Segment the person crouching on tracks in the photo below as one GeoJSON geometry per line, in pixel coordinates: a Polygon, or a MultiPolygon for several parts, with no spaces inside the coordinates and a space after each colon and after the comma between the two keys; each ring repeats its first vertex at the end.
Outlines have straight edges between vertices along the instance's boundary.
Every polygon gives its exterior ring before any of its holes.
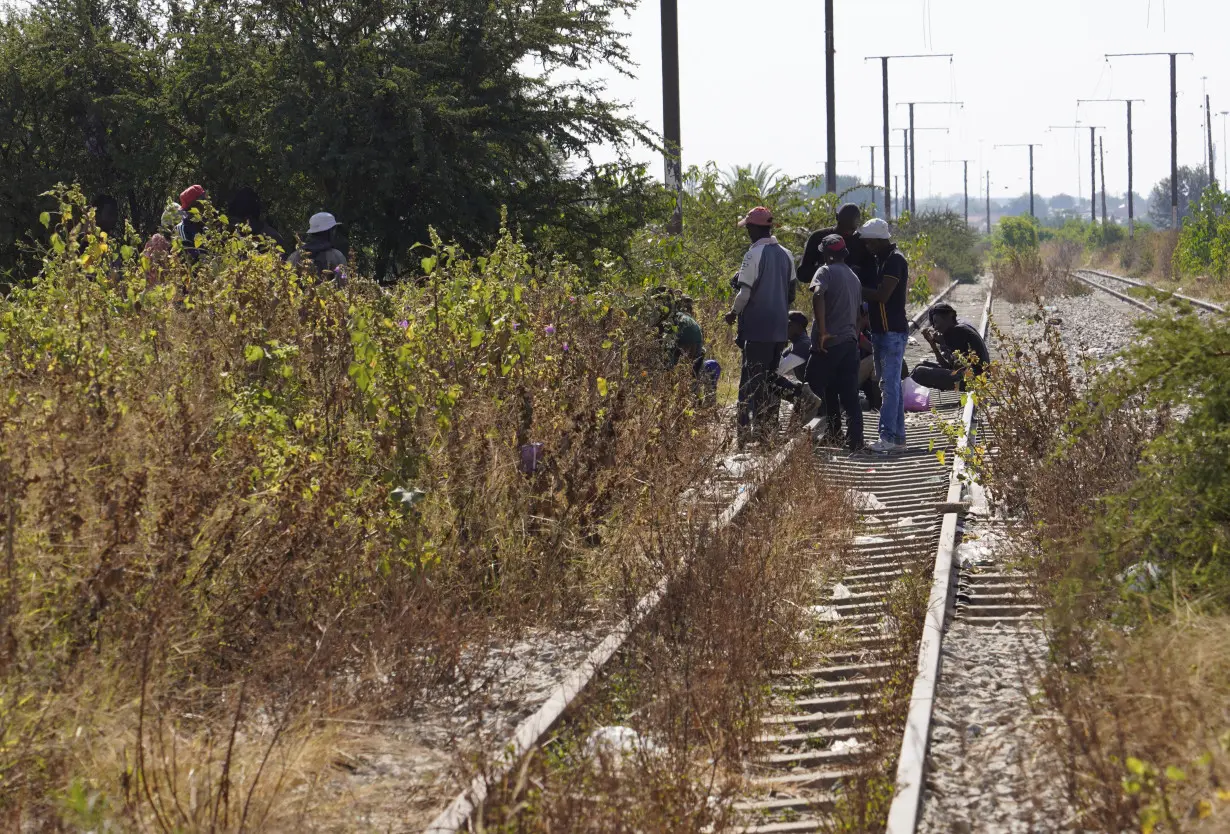
{"type": "Polygon", "coordinates": [[[807,332],[809,321],[805,314],[793,309],[788,315],[788,323],[787,330],[789,343],[782,353],[779,367],[781,373],[792,375],[798,382],[806,382],[806,366],[811,357],[812,341],[807,332]],[[788,371],[783,367],[790,357],[796,357],[803,362],[788,371]]]}
{"type": "Polygon", "coordinates": [[[773,399],[769,385],[770,376],[776,372],[782,347],[787,341],[788,314],[795,290],[795,269],[793,256],[772,235],[773,216],[769,209],[762,206],[751,210],[737,225],[746,229],[752,244],[745,256],[736,279],[737,292],[732,308],[725,317],[727,324],[738,324],[736,342],[743,351],[738,399],[738,429],[740,447],[754,436],[762,441],[771,440],[776,427],[773,423],[773,399]]]}
{"type": "Polygon", "coordinates": [[[923,328],[922,334],[931,346],[937,362],[925,361],[915,367],[911,377],[917,384],[942,391],[965,390],[969,378],[984,374],[990,362],[988,350],[978,330],[969,323],[959,321],[955,310],[950,304],[942,303],[934,306],[929,312],[930,327],[923,328]]]}
{"type": "Polygon", "coordinates": [[[820,245],[824,263],[816,272],[810,287],[812,294],[814,317],[812,340],[812,356],[808,366],[808,382],[811,389],[823,395],[828,422],[827,437],[836,443],[841,431],[841,409],[845,410],[847,422],[847,446],[856,452],[864,447],[863,420],[859,396],[859,368],[858,319],[861,302],[862,286],[858,277],[846,263],[848,249],[842,236],[834,234],[824,238],[820,245]]]}
{"type": "Polygon", "coordinates": [[[907,260],[892,241],[889,225],[883,219],[873,218],[865,223],[859,233],[876,260],[876,279],[874,285],[862,287],[862,297],[868,303],[872,334],[875,370],[881,381],[882,399],[879,421],[879,439],[868,447],[875,452],[884,454],[903,451],[907,448],[905,430],[902,367],[909,328],[906,312],[906,300],[909,276],[907,260]]]}

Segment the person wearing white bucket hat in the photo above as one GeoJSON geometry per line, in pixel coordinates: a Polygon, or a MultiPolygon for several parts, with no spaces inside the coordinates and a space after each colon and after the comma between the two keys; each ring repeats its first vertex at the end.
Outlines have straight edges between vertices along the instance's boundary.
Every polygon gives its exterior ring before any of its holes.
{"type": "Polygon", "coordinates": [[[294,252],[288,260],[291,265],[298,268],[308,259],[321,278],[336,277],[340,282],[344,281],[344,275],[341,268],[346,266],[348,262],[345,254],[336,247],[334,240],[335,230],[340,225],[334,216],[327,212],[319,212],[310,218],[306,238],[302,247],[294,252]]]}
{"type": "Polygon", "coordinates": [[[905,308],[909,277],[908,262],[892,241],[889,224],[881,218],[872,218],[860,228],[860,236],[876,260],[875,284],[861,288],[863,300],[867,302],[871,326],[875,368],[880,379],[883,398],[879,420],[879,439],[868,447],[874,452],[885,453],[901,452],[907,449],[901,369],[908,336],[909,326],[905,308]]]}

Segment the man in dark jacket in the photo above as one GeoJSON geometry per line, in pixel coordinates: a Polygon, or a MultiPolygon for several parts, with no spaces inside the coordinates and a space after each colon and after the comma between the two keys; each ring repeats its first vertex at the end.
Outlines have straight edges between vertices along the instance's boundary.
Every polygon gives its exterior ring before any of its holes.
{"type": "Polygon", "coordinates": [[[254,236],[267,238],[274,243],[279,254],[284,255],[287,251],[285,240],[279,231],[267,221],[264,215],[262,202],[254,189],[244,186],[236,191],[229,202],[227,212],[232,229],[238,229],[245,225],[254,236]]]}
{"type": "Polygon", "coordinates": [[[809,236],[797,273],[797,280],[805,286],[809,286],[823,262],[821,244],[825,237],[837,233],[844,239],[848,253],[846,263],[856,274],[864,286],[874,285],[876,278],[876,264],[859,231],[862,220],[861,208],[856,204],[847,202],[838,209],[836,226],[818,230],[809,236]]]}

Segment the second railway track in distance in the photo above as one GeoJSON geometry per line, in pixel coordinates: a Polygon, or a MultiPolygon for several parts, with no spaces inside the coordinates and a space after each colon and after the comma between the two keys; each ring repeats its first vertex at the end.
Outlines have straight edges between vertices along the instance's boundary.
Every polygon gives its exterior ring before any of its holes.
{"type": "Polygon", "coordinates": [[[1152,311],[1157,307],[1146,299],[1157,293],[1168,295],[1186,302],[1203,313],[1225,313],[1226,309],[1223,305],[1177,293],[1162,290],[1145,282],[1099,270],[1089,269],[1073,269],[1072,274],[1077,280],[1086,285],[1106,293],[1142,310],[1152,311]],[[1145,298],[1135,295],[1133,291],[1143,294],[1145,298]]]}
{"type": "MultiPolygon", "coordinates": [[[[735,806],[741,831],[773,834],[824,830],[841,795],[889,750],[896,750],[896,793],[888,830],[903,833],[914,830],[919,812],[931,706],[938,677],[941,635],[956,606],[958,569],[955,559],[965,481],[954,443],[965,443],[974,420],[974,405],[959,394],[932,392],[932,410],[907,416],[908,451],[893,456],[854,455],[818,446],[815,464],[851,494],[863,517],[862,528],[849,546],[839,581],[828,586],[813,607],[826,642],[805,667],[780,670],[771,681],[770,705],[745,764],[745,789],[735,806]],[[895,585],[911,581],[929,588],[927,605],[914,622],[902,622],[889,603],[895,585]],[[886,649],[898,632],[922,635],[903,666],[897,656],[896,704],[886,705],[882,696],[892,664],[886,649]]],[[[579,694],[599,684],[599,671],[670,588],[666,578],[628,620],[618,626],[562,684],[540,710],[524,722],[486,777],[477,778],[425,831],[432,834],[469,830],[472,813],[527,752],[544,742],[579,694]]],[[[915,329],[933,304],[945,299],[986,335],[991,313],[991,284],[951,285],[914,317],[915,329]]],[[[797,444],[815,439],[821,422],[812,420],[805,435],[789,440],[783,450],[760,461],[758,482],[797,444]]],[[[726,492],[730,504],[716,523],[726,524],[747,506],[754,486],[726,492]]],[[[906,353],[912,364],[924,358],[922,340],[913,340],[906,353]]],[[[874,439],[877,414],[865,414],[867,436],[874,439]]],[[[892,784],[894,773],[880,773],[892,784]]]]}

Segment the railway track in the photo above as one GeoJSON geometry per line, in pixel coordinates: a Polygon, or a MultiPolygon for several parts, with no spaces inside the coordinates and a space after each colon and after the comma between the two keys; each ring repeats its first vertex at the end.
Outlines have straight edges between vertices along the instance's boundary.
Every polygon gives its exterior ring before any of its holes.
{"type": "MultiPolygon", "coordinates": [[[[863,508],[864,523],[839,582],[828,588],[813,610],[836,644],[806,668],[783,670],[772,679],[771,708],[761,727],[751,759],[745,763],[748,791],[736,806],[744,831],[768,834],[821,830],[842,789],[859,776],[871,753],[870,733],[883,717],[881,690],[889,670],[889,637],[904,628],[922,632],[899,765],[894,815],[909,815],[909,827],[889,830],[913,831],[919,808],[931,705],[939,672],[939,643],[957,598],[957,550],[963,483],[961,455],[951,453],[954,435],[942,427],[960,420],[965,428],[956,443],[965,444],[974,418],[974,406],[958,394],[933,392],[932,411],[908,416],[908,452],[890,457],[856,456],[819,448],[818,462],[863,508]],[[889,602],[894,587],[910,577],[931,587],[923,624],[898,622],[889,602]]],[[[501,757],[426,828],[427,834],[446,834],[467,829],[471,814],[525,754],[539,744],[669,591],[668,576],[573,670],[538,711],[519,726],[501,757]]],[[[748,478],[717,477],[702,499],[707,503],[729,502],[714,523],[727,525],[746,507],[757,488],[800,442],[815,441],[821,420],[814,420],[776,455],[760,461],[748,478]]],[[[980,317],[984,334],[990,322],[990,288],[953,283],[913,318],[915,328],[932,305],[947,298],[967,319],[980,317]]],[[[922,358],[917,344],[906,353],[914,360],[922,358]]],[[[874,414],[867,430],[874,437],[874,414]]]]}
{"type": "MultiPolygon", "coordinates": [[[[1079,269],[1072,272],[1075,278],[1088,286],[1106,293],[1137,308],[1151,312],[1157,309],[1156,304],[1131,293],[1132,289],[1148,291],[1146,295],[1162,292],[1148,283],[1102,271],[1087,269],[1079,269]]],[[[1224,306],[1178,293],[1166,293],[1174,297],[1187,302],[1200,311],[1225,314],[1226,310],[1224,306]]]]}

